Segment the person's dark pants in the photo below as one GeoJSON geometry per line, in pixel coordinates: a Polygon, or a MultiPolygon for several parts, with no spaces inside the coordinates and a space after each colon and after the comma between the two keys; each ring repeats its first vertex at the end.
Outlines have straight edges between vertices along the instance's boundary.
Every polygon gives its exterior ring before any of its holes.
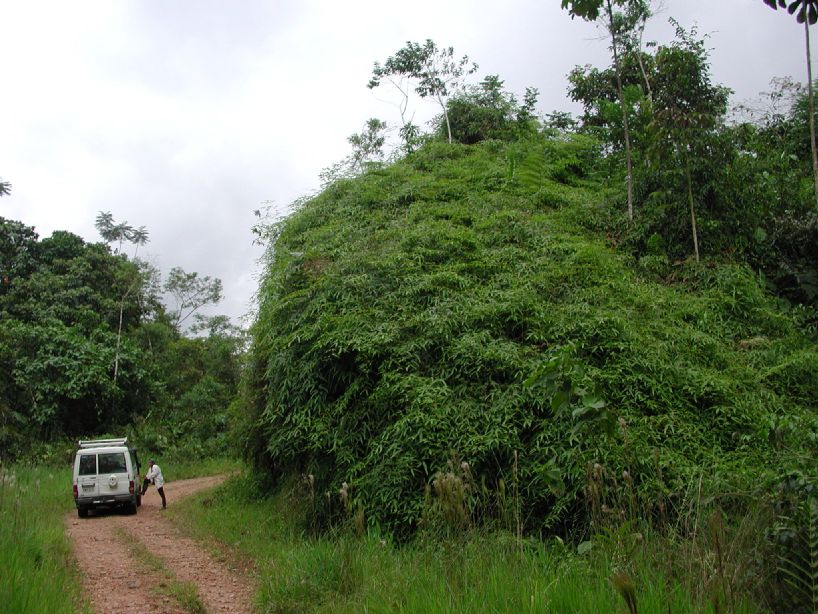
{"type": "MultiPolygon", "coordinates": [[[[162,508],[166,508],[167,505],[163,487],[158,487],[157,490],[162,500],[162,508]]],[[[152,482],[146,478],[143,482],[142,491],[142,495],[146,494],[148,487],[152,482]]]]}

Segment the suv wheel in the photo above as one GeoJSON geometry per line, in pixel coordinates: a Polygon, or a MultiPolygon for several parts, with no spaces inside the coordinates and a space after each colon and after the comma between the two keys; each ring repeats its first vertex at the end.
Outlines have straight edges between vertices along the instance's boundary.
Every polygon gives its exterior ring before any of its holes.
{"type": "Polygon", "coordinates": [[[87,518],[88,516],[88,508],[80,507],[81,508],[77,508],[78,516],[80,518],[87,518]]]}

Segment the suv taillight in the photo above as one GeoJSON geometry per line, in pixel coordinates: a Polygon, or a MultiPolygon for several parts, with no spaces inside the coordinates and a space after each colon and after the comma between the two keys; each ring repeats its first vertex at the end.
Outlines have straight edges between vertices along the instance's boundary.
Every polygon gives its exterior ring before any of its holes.
{"type": "Polygon", "coordinates": [[[78,487],[75,483],[73,486],[73,496],[76,500],[78,497],[78,487]]]}
{"type": "Polygon", "coordinates": [[[135,485],[133,480],[129,481],[129,492],[130,494],[134,494],[135,490],[135,485]]]}

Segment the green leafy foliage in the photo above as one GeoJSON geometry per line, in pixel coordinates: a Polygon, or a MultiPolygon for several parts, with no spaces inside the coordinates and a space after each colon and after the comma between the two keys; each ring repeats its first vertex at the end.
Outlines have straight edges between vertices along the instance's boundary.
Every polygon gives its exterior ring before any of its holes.
{"type": "MultiPolygon", "coordinates": [[[[625,245],[657,279],[669,276],[671,263],[686,259],[693,252],[691,202],[697,225],[697,238],[701,254],[743,261],[764,272],[768,286],[789,301],[814,305],[818,296],[818,273],[815,268],[818,239],[810,160],[809,107],[806,88],[787,80],[775,80],[773,89],[754,105],[740,107],[741,121],[731,125],[724,121],[729,91],[711,81],[705,40],[677,26],[676,40],[648,52],[629,47],[619,58],[634,152],[636,214],[632,223],[624,224],[618,216],[587,216],[585,224],[591,229],[615,235],[615,241],[625,245]]],[[[601,139],[601,162],[616,179],[609,186],[614,189],[621,177],[622,114],[618,103],[614,68],[577,67],[569,76],[570,96],[583,105],[581,132],[601,139]]],[[[607,196],[614,200],[623,197],[618,189],[607,196]]]]}
{"type": "Polygon", "coordinates": [[[523,105],[519,105],[515,97],[503,90],[503,82],[497,75],[489,75],[477,86],[468,87],[451,98],[447,104],[449,126],[442,120],[437,132],[442,136],[446,136],[450,127],[453,141],[466,144],[473,144],[487,139],[511,140],[536,131],[536,122],[532,121],[538,93],[534,88],[527,88],[523,105]]]}
{"type": "Polygon", "coordinates": [[[606,193],[596,181],[592,142],[543,136],[509,144],[490,139],[471,146],[430,143],[398,163],[350,181],[336,182],[278,226],[268,256],[249,360],[244,430],[249,454],[274,481],[292,473],[310,476],[317,498],[315,513],[330,522],[341,509],[332,496],[345,482],[352,506],[364,509],[368,519],[406,537],[423,517],[424,493],[455,453],[469,466],[477,487],[469,491],[468,510],[475,522],[505,522],[493,495],[516,479],[524,528],[572,529],[582,522],[589,462],[616,474],[628,470],[647,514],[659,514],[705,465],[713,469],[709,479],[743,484],[759,479],[739,467],[775,468],[780,448],[770,443],[770,426],[779,415],[807,416],[816,403],[773,383],[781,368],[800,378],[798,356],[812,346],[793,315],[780,311],[755,274],[740,265],[683,266],[674,285],[656,283],[629,266],[631,261],[586,232],[588,213],[602,209],[606,193]],[[529,158],[543,171],[523,180],[519,172],[529,158]]]}
{"type": "Polygon", "coordinates": [[[794,534],[794,539],[787,552],[782,554],[779,566],[779,571],[790,590],[793,602],[804,607],[804,611],[813,612],[818,611],[818,505],[813,497],[804,501],[800,510],[803,523],[802,528],[794,534]]]}
{"type": "Polygon", "coordinates": [[[124,257],[112,256],[105,246],[86,243],[75,235],[60,231],[39,242],[35,232],[17,222],[0,219],[1,268],[4,282],[0,289],[0,309],[4,322],[0,335],[0,362],[5,376],[0,387],[0,403],[8,409],[9,422],[0,425],[0,438],[5,439],[4,455],[14,455],[24,449],[27,436],[50,438],[62,434],[73,435],[104,430],[125,421],[132,414],[143,410],[149,384],[140,349],[127,338],[118,350],[117,330],[133,331],[145,311],[135,293],[129,301],[122,298],[125,288],[141,278],[140,270],[124,257]],[[121,363],[122,376],[118,381],[111,377],[116,359],[121,363]]]}
{"type": "Polygon", "coordinates": [[[183,323],[204,305],[220,302],[222,295],[222,283],[220,279],[207,276],[201,276],[196,272],[186,272],[180,267],[173,267],[169,273],[164,285],[164,290],[172,295],[176,302],[176,308],[171,316],[171,320],[176,328],[180,329],[183,323]]]}
{"type": "MultiPolygon", "coordinates": [[[[113,254],[107,245],[87,243],[78,236],[60,230],[40,241],[34,229],[17,222],[0,218],[0,315],[3,321],[0,337],[0,458],[28,457],[43,460],[33,440],[48,445],[64,437],[85,437],[103,433],[122,433],[129,424],[132,438],[156,452],[185,448],[198,455],[221,453],[227,446],[227,411],[236,398],[244,333],[219,317],[199,319],[190,332],[206,335],[191,339],[180,335],[176,324],[220,292],[220,281],[173,269],[169,287],[180,296],[180,307],[169,317],[159,299],[158,272],[136,259],[132,260],[122,253],[113,254]]],[[[147,240],[147,231],[114,222],[111,214],[101,213],[96,224],[121,253],[123,241],[137,246],[147,240]]],[[[57,445],[55,457],[63,450],[57,445]]]]}

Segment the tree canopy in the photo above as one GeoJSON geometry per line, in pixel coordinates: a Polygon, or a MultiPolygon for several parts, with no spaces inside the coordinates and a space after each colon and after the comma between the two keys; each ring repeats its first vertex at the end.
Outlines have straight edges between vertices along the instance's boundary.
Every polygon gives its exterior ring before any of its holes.
{"type": "MultiPolygon", "coordinates": [[[[423,44],[410,41],[382,64],[376,61],[368,87],[372,89],[378,87],[383,80],[389,80],[400,90],[406,100],[409,94],[400,84],[400,80],[407,79],[414,83],[414,91],[422,98],[432,97],[438,104],[444,116],[447,129],[448,141],[453,142],[446,103],[449,96],[462,88],[464,77],[474,73],[478,67],[476,63],[471,62],[466,55],[456,59],[453,47],[441,48],[428,38],[423,44]]],[[[403,129],[409,122],[403,121],[403,129]]]]}
{"type": "MultiPolygon", "coordinates": [[[[33,227],[0,217],[0,370],[4,375],[0,384],[0,460],[37,453],[36,441],[44,445],[63,437],[87,437],[124,428],[155,452],[187,445],[201,452],[226,446],[228,409],[237,392],[244,332],[218,316],[203,320],[194,340],[184,337],[176,330],[176,316],[169,316],[161,300],[158,271],[121,251],[126,242],[138,247],[147,240],[147,230],[115,222],[111,214],[102,213],[96,222],[103,238],[115,246],[114,252],[106,243],[90,243],[64,230],[41,240],[33,227]]],[[[202,294],[185,296],[185,308],[190,312],[220,292],[220,281],[178,271],[178,288],[203,288],[202,294]]]]}

